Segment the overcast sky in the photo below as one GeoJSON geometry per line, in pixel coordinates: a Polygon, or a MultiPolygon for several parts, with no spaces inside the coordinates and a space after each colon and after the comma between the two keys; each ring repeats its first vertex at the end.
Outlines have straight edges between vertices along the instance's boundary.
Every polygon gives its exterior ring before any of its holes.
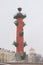
{"type": "Polygon", "coordinates": [[[28,45],[29,46],[25,47],[25,50],[28,54],[29,52],[29,50],[31,47],[35,49],[37,53],[39,53],[43,55],[43,0],[0,0],[0,47],[3,48],[13,50],[15,50],[15,47],[12,45],[13,41],[16,41],[16,27],[13,22],[15,21],[13,18],[14,15],[18,12],[17,8],[20,7],[22,8],[22,12],[24,15],[25,13],[27,17],[24,19],[25,24],[26,24],[24,28],[24,41],[26,41],[28,45]]]}

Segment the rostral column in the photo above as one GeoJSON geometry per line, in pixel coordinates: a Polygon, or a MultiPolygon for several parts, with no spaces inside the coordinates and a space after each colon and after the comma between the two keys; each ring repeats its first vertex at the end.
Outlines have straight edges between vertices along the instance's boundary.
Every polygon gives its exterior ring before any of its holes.
{"type": "Polygon", "coordinates": [[[14,17],[14,19],[15,19],[17,20],[13,23],[16,25],[16,43],[15,40],[13,44],[16,46],[16,52],[19,53],[24,53],[24,47],[27,45],[25,41],[24,43],[24,33],[23,28],[25,24],[23,21],[24,18],[26,18],[26,15],[23,15],[21,12],[22,8],[18,8],[18,12],[19,11],[14,17]]]}

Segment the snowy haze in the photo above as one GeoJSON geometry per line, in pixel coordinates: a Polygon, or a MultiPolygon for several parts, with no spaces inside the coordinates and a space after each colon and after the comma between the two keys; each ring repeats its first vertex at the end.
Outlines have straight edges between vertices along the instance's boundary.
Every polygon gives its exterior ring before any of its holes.
{"type": "Polygon", "coordinates": [[[14,15],[18,12],[17,9],[19,7],[23,8],[22,9],[22,12],[24,15],[25,13],[27,17],[24,19],[24,21],[26,25],[24,27],[24,41],[26,41],[28,45],[29,46],[25,47],[25,50],[28,54],[29,52],[29,50],[31,47],[35,49],[37,53],[42,54],[43,56],[43,0],[0,0],[0,47],[3,48],[13,50],[15,50],[15,47],[12,45],[13,41],[16,41],[16,27],[13,22],[15,21],[13,18],[14,15]]]}

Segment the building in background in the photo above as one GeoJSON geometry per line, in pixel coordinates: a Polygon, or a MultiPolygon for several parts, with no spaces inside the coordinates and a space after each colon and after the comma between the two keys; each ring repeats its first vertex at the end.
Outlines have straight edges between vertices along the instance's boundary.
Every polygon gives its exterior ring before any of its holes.
{"type": "Polygon", "coordinates": [[[16,52],[12,51],[2,48],[0,48],[0,62],[8,62],[15,61],[15,53],[16,52]]]}
{"type": "Polygon", "coordinates": [[[38,63],[42,61],[42,56],[41,55],[36,53],[35,50],[36,49],[31,48],[29,51],[28,58],[28,62],[33,63],[38,63]]]}
{"type": "MultiPolygon", "coordinates": [[[[15,54],[16,55],[14,51],[12,51],[2,48],[0,48],[0,63],[7,62],[17,62],[15,58],[15,54]]],[[[31,63],[43,63],[43,58],[39,53],[38,55],[32,47],[29,51],[29,54],[26,55],[26,60],[22,60],[21,62],[23,62],[28,63],[26,62],[31,63]]],[[[21,59],[17,57],[19,61],[21,59]]],[[[19,55],[18,54],[18,56],[19,56],[19,55]]]]}

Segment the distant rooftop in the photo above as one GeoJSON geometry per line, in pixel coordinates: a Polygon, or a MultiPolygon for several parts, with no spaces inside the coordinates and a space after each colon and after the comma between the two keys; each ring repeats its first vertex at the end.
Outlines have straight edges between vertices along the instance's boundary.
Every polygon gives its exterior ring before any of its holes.
{"type": "Polygon", "coordinates": [[[34,48],[30,48],[29,52],[30,51],[35,51],[35,49],[34,48]]]}

